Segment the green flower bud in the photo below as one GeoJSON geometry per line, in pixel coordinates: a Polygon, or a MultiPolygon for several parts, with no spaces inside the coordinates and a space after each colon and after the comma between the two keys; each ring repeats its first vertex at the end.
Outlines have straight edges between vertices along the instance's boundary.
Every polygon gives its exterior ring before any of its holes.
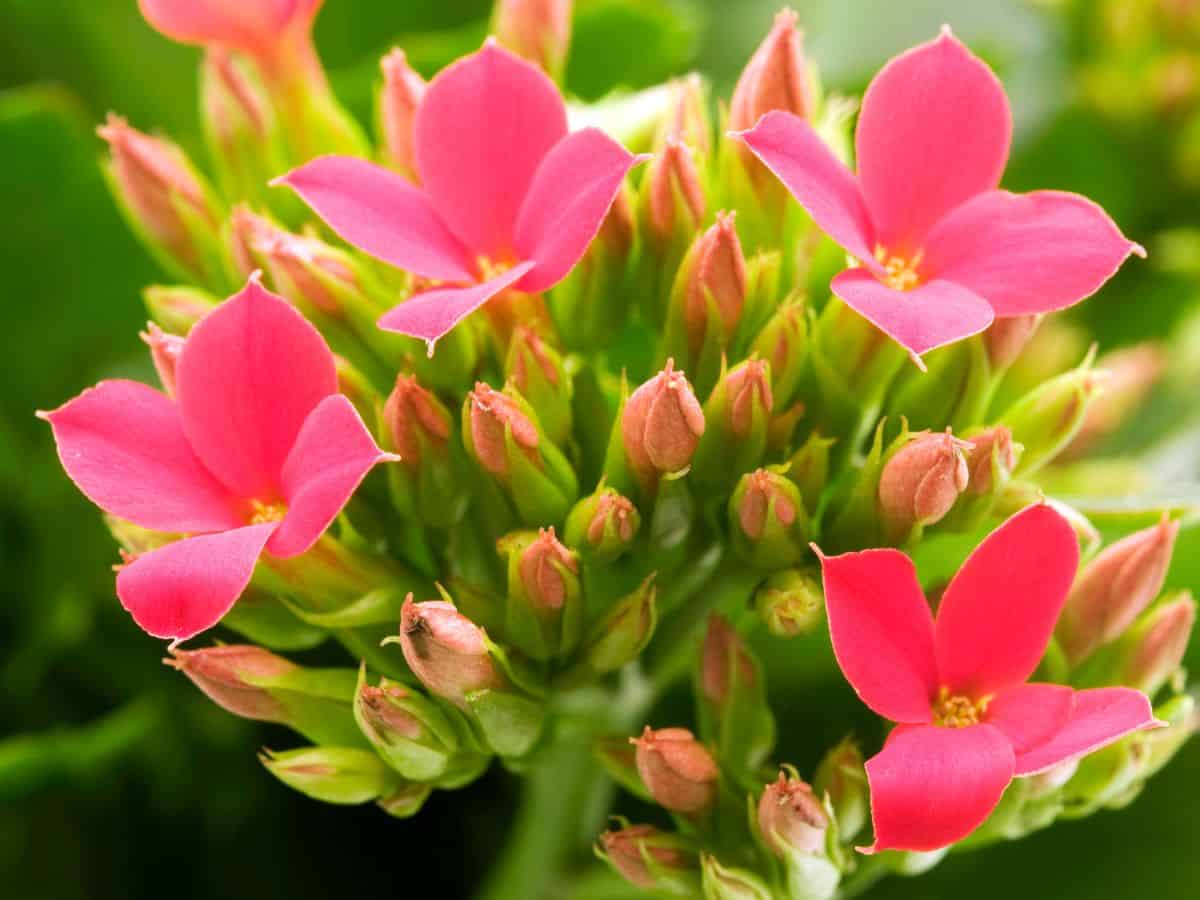
{"type": "Polygon", "coordinates": [[[756,875],[743,869],[724,867],[712,854],[704,854],[701,858],[702,880],[702,889],[704,900],[772,900],[772,895],[766,884],[756,875]]]}
{"type": "Polygon", "coordinates": [[[869,792],[864,765],[864,759],[860,749],[852,739],[846,738],[827,753],[818,765],[814,779],[814,789],[818,796],[827,797],[836,819],[839,842],[844,843],[852,842],[867,824],[869,807],[868,801],[869,792]]]}
{"type": "Polygon", "coordinates": [[[435,703],[398,683],[382,678],[378,686],[366,682],[365,666],[361,670],[354,701],[354,715],[360,729],[383,759],[407,779],[418,782],[430,782],[441,776],[458,750],[459,740],[448,717],[435,703]]]}
{"type": "Polygon", "coordinates": [[[825,437],[815,430],[800,448],[790,457],[787,475],[799,488],[807,509],[814,512],[818,510],[821,498],[829,483],[830,461],[830,452],[837,439],[825,437]]]}
{"type": "Polygon", "coordinates": [[[528,656],[541,661],[563,658],[571,654],[578,645],[582,632],[584,610],[578,557],[557,539],[554,528],[512,533],[498,541],[498,552],[507,559],[508,591],[505,622],[507,636],[528,656]]]}
{"type": "Polygon", "coordinates": [[[1141,777],[1148,779],[1161,770],[1200,728],[1200,718],[1196,700],[1191,694],[1180,694],[1155,708],[1155,718],[1168,724],[1163,727],[1138,732],[1134,737],[1134,743],[1139,747],[1142,758],[1141,777]]]}
{"type": "Polygon", "coordinates": [[[631,884],[644,890],[653,890],[683,897],[695,897],[699,887],[697,854],[690,844],[677,835],[667,833],[648,825],[631,825],[619,819],[620,828],[603,832],[595,849],[597,856],[606,861],[631,884]]]}
{"type": "Polygon", "coordinates": [[[713,613],[709,618],[697,665],[696,684],[702,734],[714,743],[718,757],[733,771],[751,773],[762,763],[774,748],[775,722],[766,697],[765,684],[760,666],[743,639],[725,618],[713,613]]]}
{"type": "Polygon", "coordinates": [[[652,574],[634,591],[618,601],[606,615],[593,628],[580,654],[581,662],[592,673],[599,676],[617,670],[633,660],[644,650],[654,633],[657,622],[656,590],[652,574]]]}
{"type": "Polygon", "coordinates": [[[146,288],[143,292],[144,303],[150,315],[158,325],[170,334],[186,336],[193,325],[219,304],[219,298],[203,290],[187,286],[173,286],[153,285],[146,288]]]}
{"type": "Polygon", "coordinates": [[[281,752],[264,750],[259,758],[268,771],[288,786],[314,799],[332,804],[357,805],[392,795],[405,786],[402,779],[387,766],[380,757],[370,750],[331,746],[319,746],[281,752]]]}
{"type": "Polygon", "coordinates": [[[1013,437],[1025,450],[1014,474],[1024,477],[1036,472],[1060,454],[1069,444],[1083,424],[1089,407],[1103,381],[1103,375],[1092,368],[1093,352],[1075,369],[1043,383],[1011,406],[1000,418],[1000,422],[1009,428],[1013,437]]]}
{"type": "Polygon", "coordinates": [[[432,787],[426,784],[414,783],[402,785],[392,793],[377,800],[377,806],[392,817],[404,819],[413,817],[421,811],[425,802],[432,792],[432,787]]]}
{"type": "Polygon", "coordinates": [[[754,605],[759,616],[775,637],[790,638],[813,633],[823,624],[825,614],[823,590],[819,574],[813,569],[806,567],[785,569],[772,574],[755,592],[754,605]]]}
{"type": "Polygon", "coordinates": [[[418,182],[414,133],[416,113],[427,87],[423,78],[411,67],[403,50],[396,48],[387,53],[381,60],[382,81],[376,99],[376,112],[377,132],[381,138],[384,162],[414,183],[418,182]]]}
{"type": "Polygon", "coordinates": [[[794,299],[787,301],[778,308],[751,345],[751,354],[760,357],[770,364],[775,399],[781,408],[788,408],[797,400],[808,354],[809,324],[805,303],[801,300],[794,299]]]}
{"type": "Polygon", "coordinates": [[[733,546],[742,558],[756,568],[767,570],[783,568],[796,563],[807,550],[809,518],[798,488],[779,470],[784,467],[768,467],[742,476],[729,502],[729,519],[733,546]]]}
{"type": "Polygon", "coordinates": [[[698,444],[693,464],[693,473],[698,483],[718,487],[729,487],[737,477],[761,464],[767,447],[769,419],[774,403],[772,394],[770,369],[765,361],[752,358],[725,372],[703,408],[706,428],[698,444]]]}
{"type": "Polygon", "coordinates": [[[572,418],[572,385],[561,356],[544,342],[535,330],[519,326],[514,332],[509,347],[506,365],[506,375],[532,407],[537,410],[539,421],[551,443],[564,446],[571,436],[572,418]]]}
{"type": "Polygon", "coordinates": [[[601,486],[592,494],[579,501],[568,516],[564,534],[567,544],[576,549],[591,562],[609,563],[628,551],[635,539],[641,526],[641,516],[631,501],[611,488],[601,486]]]}

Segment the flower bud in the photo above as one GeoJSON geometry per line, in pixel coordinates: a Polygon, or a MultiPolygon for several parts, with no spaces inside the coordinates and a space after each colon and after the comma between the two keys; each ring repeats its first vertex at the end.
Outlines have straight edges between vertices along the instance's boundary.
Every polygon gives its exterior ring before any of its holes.
{"type": "Polygon", "coordinates": [[[824,620],[824,597],[820,578],[810,570],[792,568],[773,573],[756,591],[754,601],[756,611],[771,633],[780,638],[789,638],[812,633],[819,628],[824,620]]]}
{"type": "Polygon", "coordinates": [[[544,609],[560,609],[566,601],[569,594],[578,589],[577,584],[572,583],[572,576],[578,576],[579,564],[574,554],[556,538],[554,527],[539,530],[537,537],[519,554],[517,567],[524,593],[535,606],[544,609]]]}
{"type": "Polygon", "coordinates": [[[818,509],[822,495],[829,482],[830,452],[837,439],[822,436],[819,431],[813,431],[805,442],[790,458],[787,476],[798,486],[807,509],[814,511],[818,509]]]}
{"type": "Polygon", "coordinates": [[[1131,418],[1166,371],[1167,363],[1165,351],[1159,343],[1145,342],[1106,354],[1097,361],[1097,369],[1105,373],[1104,389],[1089,407],[1079,430],[1066,451],[1072,458],[1082,455],[1106,437],[1114,433],[1131,418]]]}
{"type": "Polygon", "coordinates": [[[663,150],[650,161],[644,179],[644,202],[647,236],[652,243],[662,248],[681,240],[688,241],[699,229],[705,214],[705,196],[691,151],[687,145],[674,138],[668,138],[663,150]]]}
{"type": "Polygon", "coordinates": [[[632,501],[611,488],[601,486],[591,495],[579,501],[568,516],[565,531],[566,542],[591,560],[601,563],[611,562],[627,551],[632,545],[641,526],[641,517],[632,501]]]}
{"type": "Polygon", "coordinates": [[[747,64],[738,81],[731,100],[728,125],[731,130],[740,131],[752,128],[765,113],[775,110],[785,110],[806,119],[812,112],[812,102],[807,65],[803,51],[801,32],[796,28],[797,14],[789,9],[784,9],[776,16],[773,27],[747,64]]]}
{"type": "Polygon", "coordinates": [[[808,319],[802,302],[791,301],[782,304],[755,339],[751,347],[751,354],[760,357],[770,364],[775,398],[781,407],[789,407],[797,398],[808,350],[808,319]]]}
{"type": "Polygon", "coordinates": [[[434,703],[396,682],[383,678],[377,687],[366,682],[364,666],[360,673],[354,704],[355,718],[362,732],[381,756],[404,777],[414,781],[429,781],[442,776],[456,751],[458,742],[450,721],[434,703]]]}
{"type": "Polygon", "coordinates": [[[697,816],[710,810],[716,801],[719,770],[710,752],[696,740],[691,732],[682,728],[669,728],[653,730],[647,725],[641,737],[629,739],[636,746],[636,764],[643,782],[655,801],[668,810],[690,816],[697,816]]]}
{"type": "Polygon", "coordinates": [[[951,509],[970,481],[966,453],[971,448],[967,442],[957,439],[948,430],[944,433],[920,433],[913,436],[885,462],[880,476],[877,494],[878,509],[889,543],[905,544],[917,530],[940,521],[951,509]]]}
{"type": "Polygon", "coordinates": [[[402,609],[399,641],[405,659],[413,673],[429,691],[463,709],[467,708],[466,695],[471,692],[503,686],[505,680],[493,664],[483,631],[459,613],[452,603],[443,601],[414,602],[410,593],[402,609]]]}
{"type": "Polygon", "coordinates": [[[990,327],[983,332],[983,338],[989,360],[994,370],[1003,370],[1012,364],[1022,352],[1033,336],[1044,316],[1040,314],[1032,314],[1001,318],[997,318],[990,327]]]}
{"type": "Polygon", "coordinates": [[[163,662],[184,674],[205,694],[219,706],[234,714],[245,718],[287,724],[286,707],[262,685],[298,669],[293,663],[262,648],[251,645],[222,645],[195,650],[177,649],[163,662]]]}
{"type": "Polygon", "coordinates": [[[184,286],[171,286],[153,285],[147,287],[143,292],[144,303],[152,319],[168,333],[182,336],[186,336],[193,325],[219,304],[218,298],[200,289],[184,286]]]}
{"type": "Polygon", "coordinates": [[[707,900],[772,900],[773,896],[764,882],[756,875],[744,869],[724,867],[712,854],[704,854],[701,860],[703,897],[707,900]]]}
{"type": "Polygon", "coordinates": [[[1011,431],[1004,426],[998,425],[977,433],[966,439],[970,446],[968,467],[969,475],[966,492],[975,497],[990,496],[1005,485],[1016,464],[1021,448],[1013,443],[1011,431]]]}
{"type": "Polygon", "coordinates": [[[206,52],[201,75],[201,97],[205,134],[225,196],[265,200],[268,181],[287,167],[287,159],[277,136],[274,110],[260,82],[248,68],[224,49],[213,47],[206,52]]]}
{"type": "Polygon", "coordinates": [[[1176,696],[1154,709],[1155,718],[1166,723],[1166,726],[1138,732],[1133,739],[1141,748],[1143,760],[1141,773],[1143,778],[1149,778],[1162,769],[1174,756],[1200,729],[1200,716],[1197,709],[1197,701],[1192,695],[1184,693],[1176,696]]]}
{"type": "Polygon", "coordinates": [[[1180,525],[1164,518],[1159,524],[1132,534],[1108,547],[1087,564],[1075,581],[1059,621],[1056,636],[1069,662],[1076,665],[1098,648],[1117,639],[1154,599],[1162,588],[1180,525]]]}
{"type": "Polygon", "coordinates": [[[868,800],[869,792],[863,756],[857,744],[847,737],[827,753],[819,764],[814,779],[814,788],[817,795],[827,798],[836,820],[839,840],[844,843],[852,841],[865,826],[868,819],[868,800]]]}
{"type": "Polygon", "coordinates": [[[535,532],[516,532],[498,541],[498,551],[508,559],[508,596],[506,608],[506,630],[510,639],[533,659],[544,660],[565,657],[578,645],[582,633],[583,610],[578,558],[557,539],[553,527],[535,532]]]}
{"type": "Polygon", "coordinates": [[[556,80],[561,79],[565,66],[571,33],[572,0],[497,0],[492,27],[492,31],[502,45],[539,66],[556,80]]]}
{"type": "Polygon", "coordinates": [[[522,395],[538,412],[538,419],[551,442],[562,445],[569,440],[572,427],[572,384],[559,353],[545,343],[534,329],[519,325],[514,331],[509,346],[506,364],[506,374],[522,395]]]}
{"type": "Polygon", "coordinates": [[[733,772],[754,772],[771,752],[775,737],[775,722],[766,698],[765,685],[758,663],[746,643],[724,617],[714,614],[709,617],[706,632],[697,661],[696,690],[702,735],[714,744],[718,758],[733,772]]]}
{"type": "Polygon", "coordinates": [[[609,862],[615,870],[634,886],[646,890],[661,889],[684,895],[694,895],[696,888],[697,858],[695,853],[683,839],[648,825],[625,825],[618,830],[609,830],[600,835],[597,853],[609,862]]]}
{"type": "Polygon", "coordinates": [[[785,858],[791,853],[822,855],[825,849],[826,832],[830,824],[829,818],[810,785],[792,773],[781,771],[777,780],[764,788],[757,807],[757,821],[760,832],[769,849],[778,857],[785,858]]]}
{"type": "Polygon", "coordinates": [[[723,708],[739,687],[753,686],[759,681],[756,665],[743,640],[724,617],[713,613],[709,617],[700,655],[700,686],[704,700],[715,709],[723,708]]]}
{"type": "Polygon", "coordinates": [[[1186,592],[1157,605],[1143,616],[1121,640],[1118,652],[1120,682],[1152,696],[1177,673],[1182,663],[1195,622],[1196,604],[1190,593],[1186,592]]]}
{"type": "Polygon", "coordinates": [[[377,101],[377,112],[385,162],[412,182],[418,183],[414,137],[414,126],[417,110],[423,98],[426,87],[425,81],[409,64],[403,50],[396,48],[385,55],[381,62],[383,82],[377,101]]]}
{"type": "Polygon", "coordinates": [[[111,155],[108,169],[118,200],[136,231],[174,268],[192,278],[207,280],[215,276],[209,245],[213,242],[221,215],[201,177],[178,146],[165,140],[148,135],[131,128],[122,117],[110,114],[106,123],[98,129],[99,135],[109,144],[111,155]]]}
{"type": "Polygon", "coordinates": [[[1091,355],[1079,367],[1042,383],[1015,403],[1000,417],[1000,421],[1010,429],[1013,436],[1025,449],[1015,471],[1022,476],[1028,476],[1056,458],[1070,443],[1084,422],[1088,409],[1096,397],[1105,377],[1103,373],[1091,368],[1091,355]]]}
{"type": "Polygon", "coordinates": [[[705,427],[704,413],[683,372],[675,370],[673,360],[669,360],[664,370],[636,389],[626,402],[621,415],[621,436],[627,460],[643,490],[653,493],[660,476],[681,472],[688,467],[705,427]]]}
{"type": "Polygon", "coordinates": [[[694,462],[694,471],[697,481],[707,487],[728,487],[740,475],[760,465],[766,452],[769,433],[770,417],[774,404],[769,367],[763,360],[751,358],[723,374],[703,408],[707,428],[699,443],[694,462]]]}
{"type": "Polygon", "coordinates": [[[669,83],[670,101],[658,129],[655,140],[655,149],[660,150],[671,140],[683,143],[694,150],[702,158],[706,158],[712,151],[711,123],[708,111],[708,101],[704,80],[697,73],[692,73],[669,83]]]}
{"type": "Polygon", "coordinates": [[[138,333],[140,337],[149,347],[153,364],[164,391],[170,398],[175,396],[175,369],[186,340],[182,337],[164,332],[155,322],[148,322],[146,331],[138,333]]]}
{"type": "Polygon", "coordinates": [[[769,570],[792,565],[801,558],[807,545],[809,518],[798,488],[775,467],[757,470],[742,477],[730,500],[729,510],[734,548],[754,567],[769,570]]]}
{"type": "Polygon", "coordinates": [[[539,443],[538,428],[517,400],[479,381],[472,392],[468,394],[464,412],[464,430],[468,436],[467,449],[481,467],[499,479],[507,479],[511,474],[510,446],[515,448],[536,464],[538,460],[537,450],[539,443]]]}
{"type": "Polygon", "coordinates": [[[387,399],[383,414],[393,449],[400,455],[402,464],[410,468],[416,468],[427,454],[442,455],[447,452],[452,423],[450,413],[435,395],[421,386],[415,376],[400,373],[397,377],[394,389],[387,399]]]}
{"type": "Polygon", "coordinates": [[[333,804],[354,805],[372,801],[399,790],[403,784],[399,776],[390,769],[377,754],[370,750],[345,747],[317,746],[282,752],[264,750],[258,758],[271,774],[290,787],[314,799],[333,804]]]}
{"type": "Polygon", "coordinates": [[[690,352],[695,360],[708,340],[723,348],[729,343],[741,318],[747,292],[746,263],[734,224],[735,213],[718,212],[716,223],[697,239],[683,265],[687,273],[684,300],[684,320],[690,352]]]}
{"type": "Polygon", "coordinates": [[[593,675],[602,675],[619,669],[636,658],[649,643],[657,625],[656,590],[651,574],[635,591],[618,601],[592,631],[581,653],[582,661],[593,675]]]}
{"type": "Polygon", "coordinates": [[[377,806],[390,816],[403,819],[412,817],[419,813],[434,788],[430,785],[413,782],[401,785],[393,792],[377,800],[377,806]]]}

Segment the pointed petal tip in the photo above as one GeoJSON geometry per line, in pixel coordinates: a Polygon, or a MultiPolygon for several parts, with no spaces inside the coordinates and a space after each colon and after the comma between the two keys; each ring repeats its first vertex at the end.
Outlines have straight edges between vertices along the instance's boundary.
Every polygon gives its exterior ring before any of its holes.
{"type": "Polygon", "coordinates": [[[880,849],[877,843],[872,843],[874,844],[863,846],[855,846],[855,850],[860,854],[866,856],[871,856],[876,854],[880,849]]]}
{"type": "Polygon", "coordinates": [[[909,357],[914,364],[923,374],[928,372],[928,368],[921,355],[910,349],[908,351],[909,357]]]}
{"type": "Polygon", "coordinates": [[[1146,248],[1138,242],[1130,242],[1130,248],[1129,253],[1143,259],[1147,258],[1148,254],[1146,248]]]}

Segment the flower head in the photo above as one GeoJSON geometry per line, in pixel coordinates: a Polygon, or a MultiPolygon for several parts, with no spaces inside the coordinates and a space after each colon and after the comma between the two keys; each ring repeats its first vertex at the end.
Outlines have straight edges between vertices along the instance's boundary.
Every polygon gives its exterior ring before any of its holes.
{"type": "Polygon", "coordinates": [[[352,404],[338,393],[334,358],[321,336],[289,305],[254,280],[197,324],[176,356],[174,399],[134,381],[105,381],[43,417],[51,424],[64,468],[83,493],[107,513],[150,530],[190,536],[138,556],[120,569],[117,594],[140,627],[154,636],[182,640],[213,626],[232,606],[249,581],[260,552],[285,559],[304,553],[318,540],[374,464],[394,458],[379,450],[352,404]]]}
{"type": "Polygon", "coordinates": [[[423,292],[382,316],[379,327],[435,342],[471,312],[505,289],[536,294],[557,284],[574,267],[597,232],[628,171],[640,160],[594,127],[568,134],[565,105],[553,83],[542,71],[489,40],[482,49],[444,69],[429,84],[417,110],[414,128],[415,165],[421,188],[392,172],[355,157],[321,156],[278,180],[292,188],[345,240],[386,263],[446,284],[423,292]]]}
{"type": "Polygon", "coordinates": [[[897,723],[881,752],[866,763],[876,840],[864,853],[893,848],[928,852],[965,837],[989,815],[1013,777],[1034,775],[1103,746],[1122,736],[1157,724],[1145,695],[1128,687],[1074,691],[1065,685],[1026,683],[1041,659],[1076,572],[1079,556],[1076,536],[1066,520],[1044,503],[1023,510],[994,531],[971,555],[944,592],[935,619],[919,585],[911,559],[896,550],[879,549],[822,558],[830,631],[839,666],[863,701],[877,713],[897,723]]]}
{"type": "Polygon", "coordinates": [[[803,118],[784,111],[771,112],[738,136],[783,182],[819,226],[858,260],[858,265],[833,278],[832,292],[915,356],[982,331],[997,317],[1022,316],[1065,308],[1094,293],[1131,253],[1143,254],[1094,203],[1078,195],[1046,190],[1020,195],[997,189],[1011,142],[1012,120],[1007,98],[997,77],[946,29],[938,38],[900,55],[885,66],[866,90],[856,134],[857,176],[846,169],[803,118]]]}

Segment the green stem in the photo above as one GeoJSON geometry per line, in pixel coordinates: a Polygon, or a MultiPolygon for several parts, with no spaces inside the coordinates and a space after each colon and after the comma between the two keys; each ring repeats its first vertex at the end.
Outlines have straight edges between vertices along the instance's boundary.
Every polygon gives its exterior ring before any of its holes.
{"type": "Polygon", "coordinates": [[[890,872],[878,857],[865,859],[848,879],[843,882],[836,896],[836,900],[850,900],[861,895],[867,891],[890,872]]]}

